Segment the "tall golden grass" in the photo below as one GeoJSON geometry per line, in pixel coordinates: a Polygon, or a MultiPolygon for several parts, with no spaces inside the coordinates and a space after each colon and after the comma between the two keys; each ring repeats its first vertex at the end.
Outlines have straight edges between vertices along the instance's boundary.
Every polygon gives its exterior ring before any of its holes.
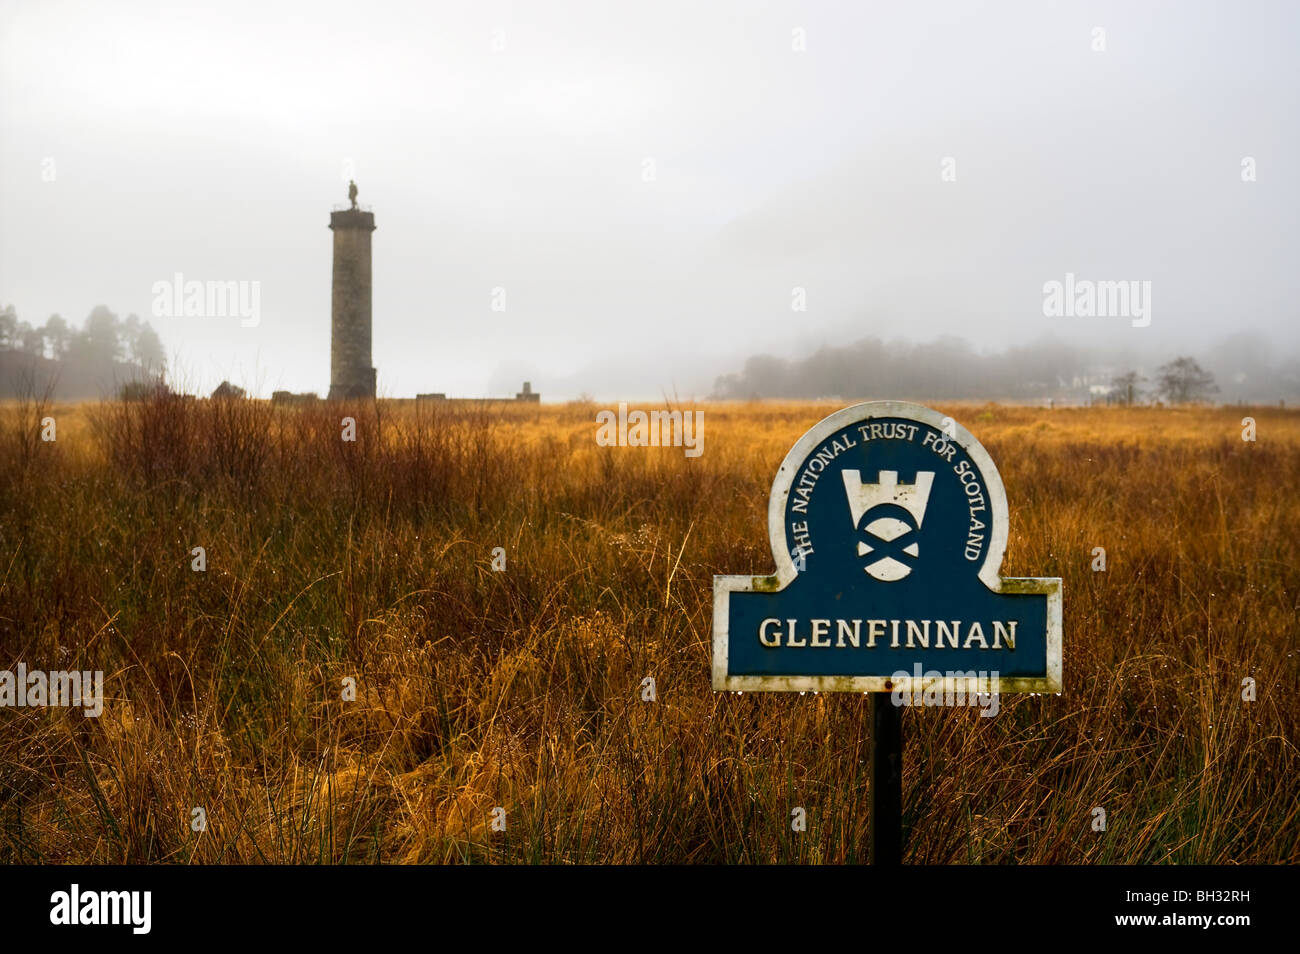
{"type": "MultiPolygon", "coordinates": [[[[69,709],[0,709],[0,858],[7,862],[855,862],[867,859],[867,699],[858,695],[714,694],[709,687],[712,575],[771,571],[764,516],[773,473],[792,442],[834,406],[806,404],[705,405],[705,454],[688,460],[679,448],[602,448],[595,444],[595,408],[371,404],[288,407],[155,396],[145,401],[50,408],[27,402],[0,411],[0,668],[105,670],[105,713],[96,720],[69,709]],[[342,416],[357,419],[356,443],[341,441],[342,416]],[[56,418],[57,441],[38,440],[44,416],[56,418]],[[807,832],[791,831],[792,808],[807,810],[807,832]],[[207,572],[190,569],[194,546],[206,548],[207,572]],[[643,677],[656,679],[657,702],[641,701],[643,677]],[[505,548],[506,571],[491,570],[492,548],[505,548]],[[344,678],[356,679],[356,701],[341,698],[344,678]],[[493,808],[505,808],[505,831],[493,830],[493,808]]],[[[943,405],[988,447],[1005,480],[1012,513],[1006,575],[1064,577],[1066,691],[1060,696],[1009,696],[993,720],[961,708],[904,711],[906,859],[916,863],[1300,862],[1300,766],[1296,746],[1300,659],[1300,415],[1279,409],[1046,409],[943,405]],[[1240,418],[1257,418],[1258,441],[1242,442],[1240,418]],[[1091,570],[1094,546],[1107,549],[1107,571],[1091,570]],[[1242,701],[1244,678],[1257,680],[1257,701],[1242,701]],[[1093,830],[1093,808],[1106,809],[1106,831],[1093,830]]]]}

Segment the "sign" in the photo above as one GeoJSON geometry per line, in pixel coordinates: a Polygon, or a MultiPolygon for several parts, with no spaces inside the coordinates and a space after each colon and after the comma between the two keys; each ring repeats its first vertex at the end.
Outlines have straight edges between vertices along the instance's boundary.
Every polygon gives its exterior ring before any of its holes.
{"type": "Polygon", "coordinates": [[[796,443],[776,474],[769,501],[768,530],[777,572],[767,576],[716,576],[714,582],[713,689],[755,691],[963,692],[977,679],[987,692],[1062,690],[1062,595],[1060,578],[1002,578],[1000,569],[1008,537],[1008,506],[999,473],[981,443],[953,420],[920,405],[891,401],[859,404],[826,417],[796,443]]]}

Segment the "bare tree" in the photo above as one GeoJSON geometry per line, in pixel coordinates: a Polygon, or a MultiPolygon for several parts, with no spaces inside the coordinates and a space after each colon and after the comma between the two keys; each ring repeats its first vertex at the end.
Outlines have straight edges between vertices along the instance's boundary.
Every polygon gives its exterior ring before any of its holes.
{"type": "Polygon", "coordinates": [[[1212,374],[1204,369],[1191,356],[1182,356],[1162,366],[1158,370],[1156,393],[1170,402],[1176,404],[1189,403],[1205,400],[1219,389],[1212,374]]]}
{"type": "Polygon", "coordinates": [[[1136,403],[1143,393],[1140,383],[1148,380],[1134,371],[1129,371],[1116,377],[1111,380],[1111,394],[1116,401],[1127,406],[1131,406],[1136,403]]]}

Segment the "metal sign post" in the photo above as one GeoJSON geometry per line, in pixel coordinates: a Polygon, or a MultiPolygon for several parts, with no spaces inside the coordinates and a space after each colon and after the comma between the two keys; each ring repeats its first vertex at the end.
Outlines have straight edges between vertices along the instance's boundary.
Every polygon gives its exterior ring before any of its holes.
{"type": "Polygon", "coordinates": [[[870,694],[871,732],[869,745],[870,761],[869,820],[869,860],[872,865],[898,866],[902,861],[902,766],[903,752],[901,726],[901,709],[894,705],[890,693],[874,692],[870,694]]]}
{"type": "Polygon", "coordinates": [[[1002,481],[988,453],[966,429],[934,410],[905,402],[873,402],[846,408],[819,422],[797,442],[778,469],[769,499],[768,533],[777,570],[768,576],[715,576],[714,584],[712,687],[719,691],[857,691],[871,694],[871,859],[883,865],[901,861],[901,706],[981,705],[981,715],[996,715],[1000,693],[1061,691],[1061,579],[1002,578],[1000,570],[1009,532],[1008,508],[1002,481]]]}

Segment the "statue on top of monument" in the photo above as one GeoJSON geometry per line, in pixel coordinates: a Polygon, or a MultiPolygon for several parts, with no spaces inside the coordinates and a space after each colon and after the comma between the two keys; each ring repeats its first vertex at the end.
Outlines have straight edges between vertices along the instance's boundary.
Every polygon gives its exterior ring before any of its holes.
{"type": "Polygon", "coordinates": [[[358,190],[355,181],[350,180],[349,184],[348,195],[351,205],[351,210],[357,210],[357,198],[358,190]]]}

